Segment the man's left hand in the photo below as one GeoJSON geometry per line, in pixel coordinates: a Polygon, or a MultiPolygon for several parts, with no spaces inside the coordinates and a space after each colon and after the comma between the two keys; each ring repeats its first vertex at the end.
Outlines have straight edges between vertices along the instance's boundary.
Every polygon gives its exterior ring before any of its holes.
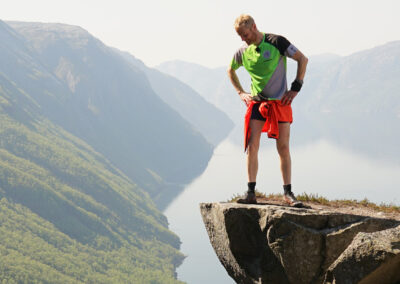
{"type": "Polygon", "coordinates": [[[283,96],[281,100],[281,103],[284,105],[290,105],[298,93],[299,92],[292,91],[290,90],[286,92],[283,96]]]}

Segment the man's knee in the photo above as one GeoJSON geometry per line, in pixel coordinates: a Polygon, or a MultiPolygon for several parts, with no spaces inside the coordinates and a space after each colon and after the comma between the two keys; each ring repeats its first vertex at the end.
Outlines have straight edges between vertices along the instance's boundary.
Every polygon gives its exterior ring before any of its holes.
{"type": "Polygon", "coordinates": [[[277,149],[280,156],[286,156],[290,155],[290,153],[289,144],[287,143],[278,144],[280,143],[277,144],[277,149]]]}
{"type": "Polygon", "coordinates": [[[259,145],[260,143],[258,138],[258,140],[256,139],[250,139],[248,147],[248,153],[251,154],[257,154],[259,149],[259,145]]]}

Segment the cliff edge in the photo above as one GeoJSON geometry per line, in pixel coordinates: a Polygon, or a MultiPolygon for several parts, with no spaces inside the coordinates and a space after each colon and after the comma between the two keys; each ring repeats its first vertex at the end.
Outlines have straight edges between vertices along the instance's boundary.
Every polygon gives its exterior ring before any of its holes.
{"type": "Polygon", "coordinates": [[[322,208],[294,208],[276,205],[246,205],[234,203],[201,203],[200,208],[203,220],[212,245],[220,261],[230,276],[238,283],[362,283],[400,283],[400,220],[396,218],[381,218],[377,216],[343,213],[333,209],[322,208]]]}

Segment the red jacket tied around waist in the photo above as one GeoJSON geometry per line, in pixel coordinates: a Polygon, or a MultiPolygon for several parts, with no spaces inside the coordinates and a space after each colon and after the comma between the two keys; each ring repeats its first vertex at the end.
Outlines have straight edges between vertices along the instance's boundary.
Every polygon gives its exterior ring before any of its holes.
{"type": "MultiPolygon", "coordinates": [[[[279,122],[287,122],[292,123],[293,120],[292,115],[292,110],[291,105],[282,105],[280,100],[271,100],[262,102],[259,106],[259,110],[261,114],[266,120],[261,132],[267,132],[269,138],[279,139],[279,122]]],[[[251,116],[254,105],[259,102],[253,101],[248,105],[245,116],[244,131],[244,139],[245,152],[247,149],[251,133],[250,124],[251,116]]]]}

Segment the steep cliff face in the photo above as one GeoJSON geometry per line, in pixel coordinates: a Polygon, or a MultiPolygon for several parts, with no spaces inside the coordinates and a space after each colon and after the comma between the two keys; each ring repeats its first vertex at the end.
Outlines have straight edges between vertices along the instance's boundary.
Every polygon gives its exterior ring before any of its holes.
{"type": "Polygon", "coordinates": [[[204,203],[199,206],[212,245],[219,259],[231,277],[238,283],[378,283],[373,280],[380,279],[380,283],[397,283],[400,279],[399,265],[400,261],[400,221],[391,219],[376,218],[369,216],[346,214],[325,210],[298,208],[270,205],[244,205],[232,203],[204,203]]]}

